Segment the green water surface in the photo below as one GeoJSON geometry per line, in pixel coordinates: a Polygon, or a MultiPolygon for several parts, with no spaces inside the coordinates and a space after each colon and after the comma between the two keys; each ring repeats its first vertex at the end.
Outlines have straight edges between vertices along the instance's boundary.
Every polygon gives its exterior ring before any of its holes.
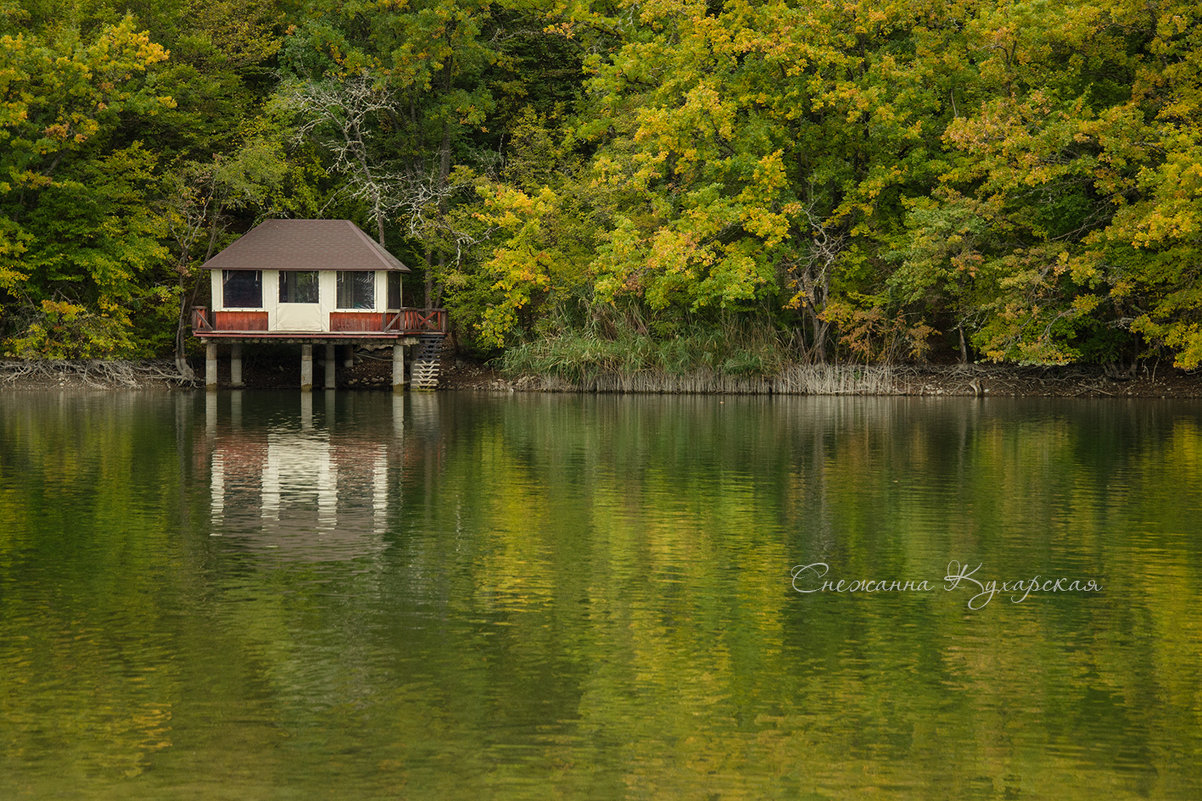
{"type": "Polygon", "coordinates": [[[1202,799],[1202,404],[1183,402],[419,395],[372,393],[75,393],[0,393],[0,799],[1050,799],[1202,799]],[[969,581],[947,589],[956,562],[983,583],[1063,579],[1061,592],[1044,584],[1018,604],[1003,590],[983,604],[969,581]],[[833,584],[869,580],[906,590],[831,592],[796,567],[820,564],[833,584]]]}

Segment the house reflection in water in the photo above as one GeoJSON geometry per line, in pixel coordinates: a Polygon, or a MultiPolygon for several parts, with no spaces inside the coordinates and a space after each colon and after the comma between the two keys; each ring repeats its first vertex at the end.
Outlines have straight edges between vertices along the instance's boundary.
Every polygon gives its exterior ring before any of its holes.
{"type": "MultiPolygon", "coordinates": [[[[224,538],[238,550],[299,562],[343,560],[374,554],[384,550],[389,513],[400,512],[399,478],[404,420],[403,396],[394,398],[392,436],[381,436],[377,427],[367,436],[350,428],[342,432],[331,424],[314,426],[313,396],[302,394],[300,415],[290,420],[275,420],[269,427],[243,427],[241,421],[241,392],[231,392],[228,425],[218,419],[217,403],[212,394],[206,405],[207,440],[210,444],[211,536],[224,538]],[[395,472],[390,493],[390,469],[395,472]]],[[[327,393],[324,410],[326,421],[333,420],[334,393],[327,393]]]]}

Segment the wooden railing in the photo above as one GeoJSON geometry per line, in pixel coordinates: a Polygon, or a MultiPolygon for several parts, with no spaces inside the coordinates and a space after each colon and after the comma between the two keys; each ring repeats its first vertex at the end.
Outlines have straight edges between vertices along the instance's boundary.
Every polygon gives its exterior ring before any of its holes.
{"type": "MultiPolygon", "coordinates": [[[[333,333],[374,332],[398,334],[447,333],[447,314],[445,309],[402,308],[396,311],[384,312],[331,312],[328,330],[333,333]]],[[[194,335],[219,334],[227,332],[266,331],[266,312],[210,312],[206,307],[196,306],[191,309],[191,321],[194,335]]],[[[310,335],[322,333],[306,331],[301,333],[310,335]]],[[[279,335],[287,332],[279,331],[271,335],[279,335]]]]}
{"type": "Polygon", "coordinates": [[[346,333],[353,332],[384,332],[388,315],[376,312],[334,311],[329,313],[329,331],[334,332],[346,333]]]}
{"type": "Polygon", "coordinates": [[[447,317],[445,309],[403,308],[388,318],[385,327],[386,331],[434,333],[447,333],[447,317]]]}
{"type": "Polygon", "coordinates": [[[193,332],[198,334],[214,331],[213,327],[207,315],[207,308],[202,306],[196,306],[191,309],[191,321],[193,332]]]}

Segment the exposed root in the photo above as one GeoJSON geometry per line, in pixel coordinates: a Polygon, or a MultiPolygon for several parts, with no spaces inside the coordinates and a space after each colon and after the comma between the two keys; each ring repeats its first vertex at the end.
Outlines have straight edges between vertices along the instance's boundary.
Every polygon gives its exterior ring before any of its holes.
{"type": "Polygon", "coordinates": [[[41,361],[6,360],[0,362],[0,388],[54,388],[71,386],[97,389],[140,388],[150,386],[193,386],[195,382],[183,376],[172,361],[85,360],[41,361]]]}

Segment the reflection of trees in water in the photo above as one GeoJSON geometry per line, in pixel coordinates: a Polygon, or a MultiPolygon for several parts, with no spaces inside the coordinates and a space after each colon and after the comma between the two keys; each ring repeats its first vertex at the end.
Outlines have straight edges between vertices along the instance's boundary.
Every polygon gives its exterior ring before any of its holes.
{"type": "Polygon", "coordinates": [[[14,655],[0,672],[0,697],[8,698],[0,756],[19,763],[16,746],[36,732],[58,765],[99,774],[141,769],[293,776],[317,763],[423,790],[426,797],[500,797],[533,775],[567,795],[794,798],[813,792],[850,799],[869,789],[881,798],[1030,796],[1037,797],[1199,797],[1198,592],[1202,570],[1194,533],[1202,500],[1202,428],[1187,405],[936,400],[429,396],[398,425],[389,398],[360,397],[332,407],[316,396],[307,430],[294,406],[264,411],[248,393],[237,425],[225,395],[214,427],[183,425],[199,458],[181,460],[169,412],[204,415],[204,405],[91,403],[5,407],[0,415],[0,638],[14,655]],[[813,553],[847,577],[937,579],[949,558],[978,561],[992,577],[1015,580],[1033,569],[1097,578],[1108,588],[1098,597],[1042,597],[968,613],[961,595],[800,598],[789,590],[789,567],[813,553]],[[212,516],[216,473],[224,538],[179,525],[175,498],[185,497],[198,519],[212,516]]]}
{"type": "MultiPolygon", "coordinates": [[[[1191,549],[1165,532],[1134,543],[1150,519],[1172,526],[1199,512],[1202,442],[1192,418],[1168,422],[1149,406],[1006,400],[545,397],[447,401],[443,408],[444,467],[422,501],[422,527],[401,543],[407,564],[420,564],[428,582],[415,590],[442,592],[452,639],[466,648],[481,627],[488,678],[478,686],[453,674],[430,679],[484,706],[537,685],[549,719],[569,719],[612,759],[596,779],[686,797],[724,777],[777,776],[782,797],[808,785],[850,792],[870,773],[897,798],[942,792],[967,795],[982,776],[994,787],[1040,787],[1040,797],[1085,798],[1107,783],[1156,794],[1156,770],[1183,770],[1169,731],[1202,712],[1188,684],[1200,640],[1188,621],[1199,567],[1191,549]],[[1017,607],[1001,599],[985,613],[967,613],[961,595],[800,599],[788,590],[788,568],[801,558],[824,558],[846,577],[940,580],[950,558],[974,561],[994,579],[1016,580],[1038,573],[1098,579],[1112,588],[1108,595],[1036,597],[1017,607]],[[1081,770],[1095,771],[1096,783],[1080,780],[1081,770]]],[[[570,765],[580,752],[565,734],[558,759],[570,765]]],[[[1198,738],[1190,734],[1184,750],[1199,754],[1198,738]]],[[[741,785],[752,796],[773,787],[741,785]]]]}

